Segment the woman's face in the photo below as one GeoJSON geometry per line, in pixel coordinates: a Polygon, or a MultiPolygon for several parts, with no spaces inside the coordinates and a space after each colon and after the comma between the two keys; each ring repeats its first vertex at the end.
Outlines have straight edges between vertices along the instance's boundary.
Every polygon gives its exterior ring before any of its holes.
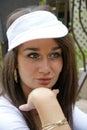
{"type": "Polygon", "coordinates": [[[63,63],[62,55],[62,51],[58,43],[52,39],[40,39],[38,40],[34,40],[27,42],[26,43],[19,46],[18,49],[18,66],[17,66],[19,71],[20,79],[22,87],[23,90],[25,95],[27,96],[31,90],[36,88],[43,87],[50,88],[50,90],[57,81],[59,76],[62,69],[63,63]]]}

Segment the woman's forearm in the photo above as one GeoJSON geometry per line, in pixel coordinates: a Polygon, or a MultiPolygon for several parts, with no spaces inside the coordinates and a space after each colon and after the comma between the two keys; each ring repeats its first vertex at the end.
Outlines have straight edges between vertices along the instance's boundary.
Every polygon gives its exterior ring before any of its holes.
{"type": "Polygon", "coordinates": [[[65,117],[58,102],[56,98],[56,95],[49,89],[44,88],[41,88],[34,90],[31,96],[32,96],[32,101],[35,106],[36,109],[39,115],[42,125],[43,128],[48,125],[50,125],[48,128],[51,126],[53,127],[55,122],[56,124],[57,122],[56,127],[53,128],[53,130],[71,130],[69,126],[67,121],[64,121],[64,123],[64,124],[59,125],[58,122],[61,121],[63,122],[63,120],[65,120],[65,117]]]}

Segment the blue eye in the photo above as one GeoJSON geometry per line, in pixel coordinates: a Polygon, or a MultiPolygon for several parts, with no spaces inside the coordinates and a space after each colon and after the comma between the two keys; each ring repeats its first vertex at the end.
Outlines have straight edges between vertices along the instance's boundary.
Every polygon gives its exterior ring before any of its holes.
{"type": "Polygon", "coordinates": [[[51,58],[57,58],[61,56],[61,54],[57,52],[53,53],[48,57],[51,58]]]}
{"type": "Polygon", "coordinates": [[[31,53],[27,55],[29,56],[27,57],[34,59],[39,58],[39,54],[35,53],[31,53]]]}

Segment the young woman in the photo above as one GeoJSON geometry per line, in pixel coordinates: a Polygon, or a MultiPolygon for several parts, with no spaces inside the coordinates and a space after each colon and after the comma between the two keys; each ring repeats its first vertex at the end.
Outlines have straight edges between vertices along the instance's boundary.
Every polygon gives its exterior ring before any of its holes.
{"type": "Polygon", "coordinates": [[[73,43],[71,39],[68,35],[68,29],[57,19],[55,15],[48,11],[47,12],[48,8],[44,6],[45,7],[36,7],[26,8],[18,10],[13,14],[12,14],[8,20],[7,25],[8,51],[5,57],[4,62],[2,73],[2,90],[0,98],[0,129],[3,130],[72,130],[74,125],[75,130],[77,130],[78,126],[77,127],[74,120],[73,124],[73,115],[74,104],[76,99],[77,93],[77,76],[75,56],[74,47],[73,43]]]}

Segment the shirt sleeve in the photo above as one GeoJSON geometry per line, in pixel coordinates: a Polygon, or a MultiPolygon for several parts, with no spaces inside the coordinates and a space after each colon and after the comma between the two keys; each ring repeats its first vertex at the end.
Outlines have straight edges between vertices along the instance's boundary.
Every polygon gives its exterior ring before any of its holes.
{"type": "Polygon", "coordinates": [[[87,130],[87,114],[85,113],[77,107],[75,105],[73,112],[73,120],[74,126],[74,130],[87,130]]]}
{"type": "Polygon", "coordinates": [[[13,105],[6,101],[2,102],[0,99],[1,103],[0,101],[0,130],[30,130],[27,125],[23,116],[19,110],[14,106],[13,105]]]}

